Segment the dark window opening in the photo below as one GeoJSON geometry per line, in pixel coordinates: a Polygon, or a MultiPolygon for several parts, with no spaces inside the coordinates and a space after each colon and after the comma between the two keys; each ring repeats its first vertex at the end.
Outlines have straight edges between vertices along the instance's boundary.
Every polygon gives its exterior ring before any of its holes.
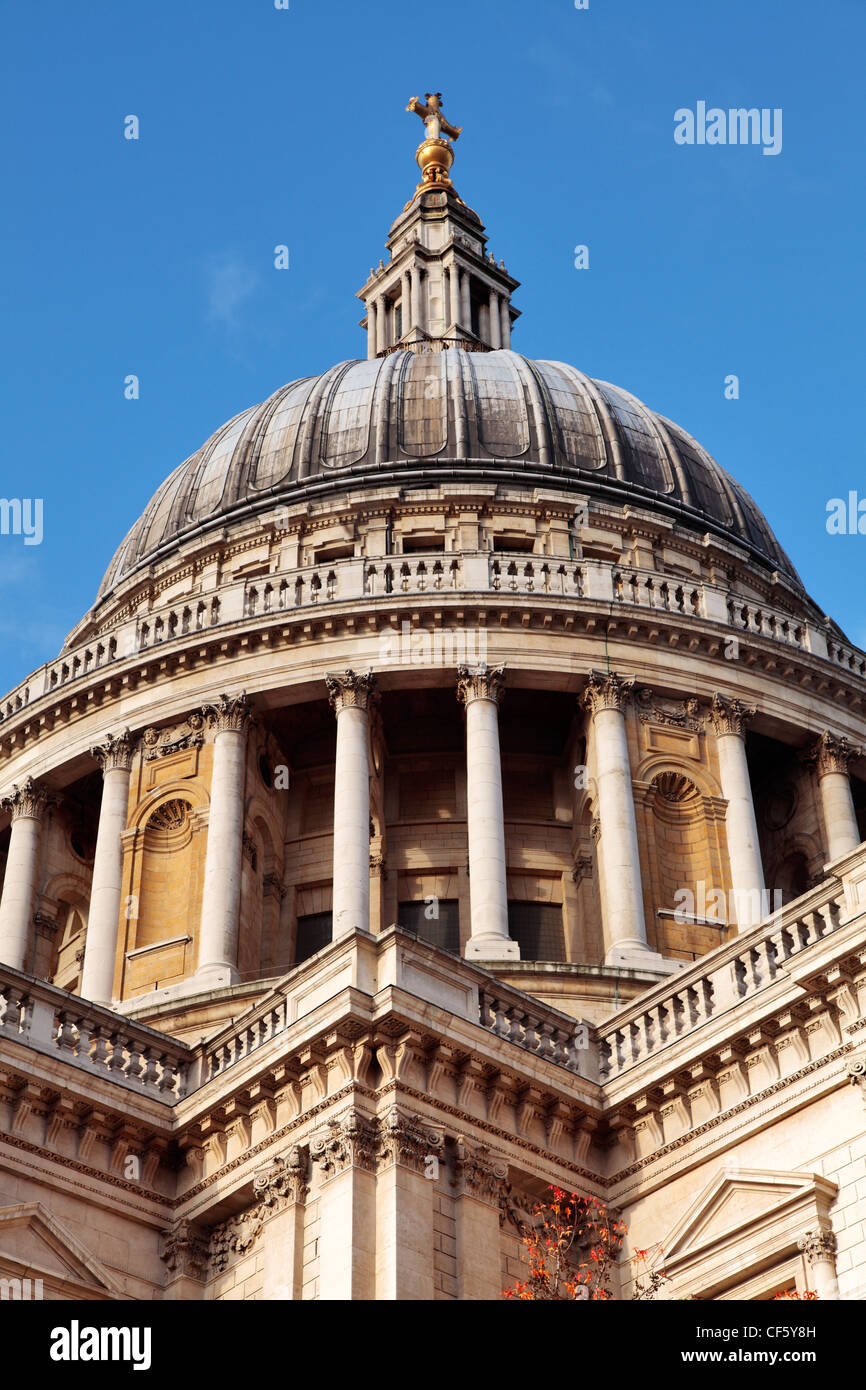
{"type": "Polygon", "coordinates": [[[416,934],[420,940],[438,948],[458,954],[460,949],[459,922],[459,904],[457,900],[433,900],[430,904],[426,900],[403,902],[398,905],[398,919],[399,925],[416,934]],[[439,914],[435,917],[426,915],[435,911],[439,914]]]}
{"type": "Polygon", "coordinates": [[[493,538],[493,550],[499,552],[509,552],[530,553],[534,552],[534,538],[526,536],[511,536],[495,534],[493,538]]]}
{"type": "Polygon", "coordinates": [[[297,924],[297,943],[294,963],[299,964],[329,944],[332,938],[332,915],[331,911],[299,917],[297,924]]]}
{"type": "Polygon", "coordinates": [[[314,564],[320,564],[334,560],[354,557],[355,550],[354,543],[335,543],[318,548],[314,552],[314,564]]]}
{"type": "Polygon", "coordinates": [[[402,539],[402,550],[403,554],[414,553],[444,552],[445,546],[444,536],[407,536],[402,539]]]}
{"type": "Polygon", "coordinates": [[[521,960],[546,961],[565,961],[565,949],[562,910],[559,905],[517,901],[508,901],[508,916],[509,936],[519,944],[521,960]]]}

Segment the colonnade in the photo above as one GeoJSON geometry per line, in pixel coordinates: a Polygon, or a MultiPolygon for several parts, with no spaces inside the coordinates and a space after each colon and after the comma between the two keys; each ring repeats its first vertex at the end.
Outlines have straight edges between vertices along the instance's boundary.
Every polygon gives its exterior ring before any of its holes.
{"type": "MultiPolygon", "coordinates": [[[[607,964],[624,967],[665,969],[668,965],[648,945],[625,710],[635,682],[613,673],[591,672],[580,702],[587,712],[597,800],[598,852],[607,964]]],[[[458,669],[457,695],[466,708],[467,831],[471,917],[467,956],[492,961],[519,958],[519,949],[508,930],[505,838],[498,714],[505,678],[503,667],[458,669]]],[[[207,708],[214,744],[197,977],[203,989],[236,983],[244,820],[248,700],[242,695],[224,696],[207,708]]],[[[370,926],[369,710],[375,697],[373,674],[350,671],[326,676],[326,687],[337,721],[333,853],[333,938],[370,926]]],[[[91,751],[104,776],[81,985],[83,995],[103,1003],[112,1000],[122,893],[122,837],[126,824],[134,740],[126,729],[91,751]]],[[[761,920],[764,880],[745,744],[746,728],[756,709],[717,693],[710,704],[709,725],[715,737],[722,795],[727,803],[726,823],[730,878],[740,931],[761,920]]],[[[29,778],[1,801],[11,816],[11,835],[0,905],[0,962],[18,970],[28,969],[43,819],[57,796],[29,778]]],[[[848,769],[862,750],[825,730],[807,752],[819,778],[829,857],[833,860],[855,849],[860,840],[848,769]]]]}

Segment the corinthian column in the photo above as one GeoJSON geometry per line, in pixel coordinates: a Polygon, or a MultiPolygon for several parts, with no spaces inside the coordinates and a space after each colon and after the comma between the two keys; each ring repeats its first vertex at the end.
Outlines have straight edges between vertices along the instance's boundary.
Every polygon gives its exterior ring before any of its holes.
{"type": "Polygon", "coordinates": [[[716,737],[722,794],[727,802],[726,829],[734,910],[739,929],[744,930],[760,921],[764,914],[765,885],[745,745],[745,728],[757,711],[738,699],[730,699],[716,693],[713,697],[710,718],[716,737]]]}
{"type": "Polygon", "coordinates": [[[376,328],[377,320],[376,300],[371,296],[367,302],[367,355],[368,359],[375,359],[378,349],[376,328]]]}
{"type": "Polygon", "coordinates": [[[461,325],[470,335],[472,331],[470,280],[469,273],[465,271],[460,271],[461,309],[461,325]]]}
{"type": "Polygon", "coordinates": [[[503,295],[500,301],[501,323],[501,346],[505,349],[510,349],[511,343],[511,322],[509,310],[509,304],[506,297],[503,295]]]}
{"type": "Polygon", "coordinates": [[[861,841],[848,773],[849,763],[863,754],[863,750],[844,737],[837,737],[825,730],[807,754],[807,760],[813,763],[819,778],[828,857],[831,861],[848,853],[859,845],[861,841]]]}
{"type": "Polygon", "coordinates": [[[91,750],[91,755],[103,768],[103,786],[93,872],[81,985],[81,996],[100,1003],[109,1003],[113,997],[114,977],[122,888],[122,870],[123,854],[121,836],[126,828],[133,745],[129,730],[117,735],[109,735],[105,742],[91,750]]]}
{"type": "Polygon", "coordinates": [[[495,350],[501,347],[501,323],[499,303],[499,297],[495,290],[491,289],[488,296],[489,314],[489,338],[490,346],[495,350]]]}
{"type": "Polygon", "coordinates": [[[423,330],[424,328],[421,292],[421,272],[420,267],[414,265],[411,269],[411,305],[412,327],[423,330]]]}
{"type": "Polygon", "coordinates": [[[10,841],[0,907],[0,962],[18,970],[26,970],[29,964],[30,935],[37,871],[41,827],[44,811],[52,798],[45,789],[28,777],[20,786],[14,784],[11,793],[0,800],[3,809],[11,811],[12,820],[10,841]]]}
{"type": "Polygon", "coordinates": [[[519,959],[519,945],[509,937],[508,924],[505,844],[498,718],[498,707],[504,687],[504,668],[480,665],[473,671],[464,666],[458,668],[458,697],[466,707],[467,770],[467,817],[471,920],[471,935],[465,950],[466,958],[497,959],[519,959]]]}
{"type": "Polygon", "coordinates": [[[599,861],[603,888],[602,901],[607,964],[629,968],[665,968],[662,957],[648,948],[644,913],[638,844],[626,726],[624,710],[634,685],[634,679],[623,679],[615,673],[601,673],[592,671],[580,702],[590,712],[598,802],[599,830],[599,861]]]}
{"type": "Polygon", "coordinates": [[[369,931],[370,885],[369,835],[370,831],[369,751],[368,707],[374,684],[373,673],[359,674],[348,668],[342,675],[328,674],[325,678],[329,698],[337,717],[337,732],[333,848],[333,884],[332,939],[357,930],[369,931]]]}
{"type": "Polygon", "coordinates": [[[214,988],[237,983],[238,933],[243,848],[244,796],[246,757],[246,733],[250,711],[245,692],[235,696],[221,695],[216,703],[203,709],[215,731],[201,921],[199,940],[197,977],[204,986],[214,988]]]}
{"type": "Polygon", "coordinates": [[[405,338],[414,325],[412,318],[412,310],[411,275],[408,270],[403,272],[401,279],[402,331],[401,336],[405,338]]]}

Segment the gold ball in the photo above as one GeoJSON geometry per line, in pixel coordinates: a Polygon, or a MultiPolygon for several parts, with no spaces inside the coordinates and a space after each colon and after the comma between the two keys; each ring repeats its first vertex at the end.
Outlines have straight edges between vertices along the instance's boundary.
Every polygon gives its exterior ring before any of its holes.
{"type": "Polygon", "coordinates": [[[454,160],[453,150],[448,142],[441,140],[436,142],[430,141],[422,143],[416,152],[416,160],[425,178],[429,178],[447,174],[454,160]]]}

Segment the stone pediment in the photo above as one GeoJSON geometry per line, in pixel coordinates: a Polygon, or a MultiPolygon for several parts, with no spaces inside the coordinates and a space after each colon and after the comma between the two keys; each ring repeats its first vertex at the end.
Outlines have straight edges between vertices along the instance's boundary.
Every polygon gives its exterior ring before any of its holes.
{"type": "MultiPolygon", "coordinates": [[[[835,1184],[814,1173],[728,1167],[720,1171],[676,1223],[663,1243],[657,1262],[675,1279],[687,1278],[700,1268],[704,1278],[714,1269],[738,1269],[743,1273],[770,1265],[796,1252],[798,1239],[808,1230],[829,1226],[829,1210],[838,1190],[835,1184]]],[[[678,1281],[677,1296],[684,1297],[685,1289],[678,1281]]]]}
{"type": "Polygon", "coordinates": [[[61,1296],[65,1293],[70,1297],[112,1298],[125,1297],[122,1287],[90,1250],[41,1204],[34,1202],[0,1208],[0,1275],[24,1277],[43,1280],[45,1286],[61,1296]]]}

